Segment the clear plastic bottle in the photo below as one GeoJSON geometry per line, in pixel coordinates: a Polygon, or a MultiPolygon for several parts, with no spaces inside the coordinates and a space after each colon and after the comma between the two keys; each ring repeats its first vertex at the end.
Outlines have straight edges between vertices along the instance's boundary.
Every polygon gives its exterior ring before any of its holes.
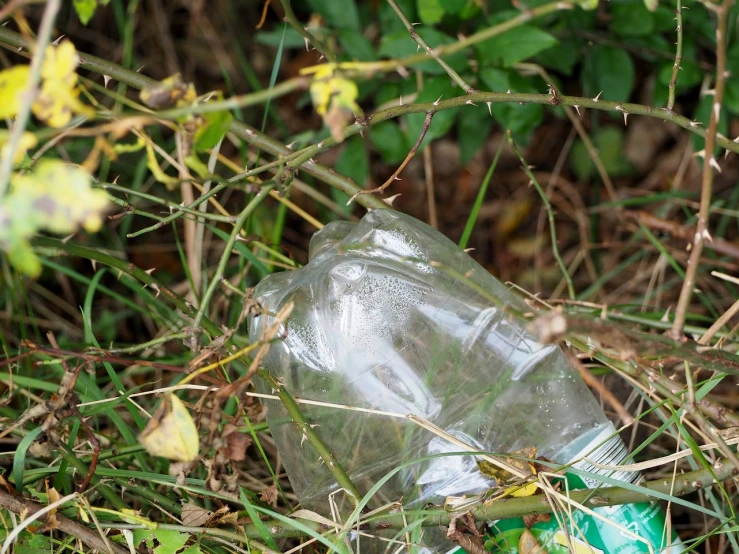
{"type": "MultiPolygon", "coordinates": [[[[526,322],[511,315],[506,306],[524,310],[525,305],[454,243],[424,223],[394,210],[372,210],[357,224],[335,221],[312,237],[309,263],[304,268],[269,276],[256,287],[255,297],[269,313],[276,313],[287,300],[296,302],[284,341],[273,344],[264,364],[296,397],[400,414],[415,414],[481,451],[505,453],[534,446],[539,454],[564,465],[585,454],[603,463],[619,463],[627,451],[597,401],[556,345],[542,345],[526,329],[526,322]]],[[[303,412],[363,494],[391,469],[424,456],[461,451],[459,447],[406,419],[304,404],[303,412]]],[[[444,501],[446,497],[482,492],[495,486],[495,481],[481,472],[474,455],[439,457],[405,466],[372,498],[375,506],[402,499],[406,509],[444,501]]],[[[294,490],[304,506],[327,513],[330,494],[338,488],[334,478],[296,428],[279,402],[268,402],[267,419],[294,490]]],[[[624,515],[616,513],[631,507],[601,509],[610,517],[653,542],[654,551],[660,550],[663,518],[660,507],[646,504],[624,515]],[[650,521],[631,521],[637,512],[650,521]]],[[[502,542],[493,538],[489,546],[513,552],[523,526],[520,520],[503,520],[497,524],[502,542]]],[[[443,552],[454,547],[431,528],[418,540],[426,548],[443,552]]],[[[602,525],[588,515],[577,526],[592,528],[584,537],[597,554],[602,525]]],[[[625,538],[605,552],[633,554],[649,551],[645,544],[625,538]]],[[[549,529],[533,530],[550,553],[558,550],[556,522],[549,529]]],[[[257,316],[250,324],[251,339],[257,341],[271,316],[257,316]]],[[[623,473],[611,477],[633,481],[638,475],[623,473]]],[[[579,465],[595,473],[603,472],[583,463],[579,465]]],[[[596,480],[577,484],[597,487],[596,480]]]]}

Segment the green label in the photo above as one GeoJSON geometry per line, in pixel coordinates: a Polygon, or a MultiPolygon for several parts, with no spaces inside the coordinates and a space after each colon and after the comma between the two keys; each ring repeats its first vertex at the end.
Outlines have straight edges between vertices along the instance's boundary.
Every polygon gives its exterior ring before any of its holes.
{"type": "MultiPolygon", "coordinates": [[[[570,515],[560,512],[557,516],[553,514],[549,520],[536,522],[529,529],[544,550],[551,554],[566,554],[571,551],[575,554],[646,554],[653,553],[678,554],[685,549],[675,532],[667,541],[665,513],[656,502],[596,508],[592,510],[607,519],[608,523],[573,507],[570,515]]],[[[623,461],[627,454],[625,446],[610,424],[597,438],[572,459],[586,458],[598,464],[616,465],[623,461]]],[[[494,553],[518,554],[520,538],[527,528],[523,518],[502,520],[489,524],[494,533],[486,542],[486,548],[494,553]]],[[[624,481],[635,482],[640,478],[638,473],[621,472],[599,468],[586,461],[581,461],[572,465],[589,473],[605,475],[624,481]]],[[[566,479],[570,489],[594,488],[600,485],[598,480],[567,473],[566,479]]]]}

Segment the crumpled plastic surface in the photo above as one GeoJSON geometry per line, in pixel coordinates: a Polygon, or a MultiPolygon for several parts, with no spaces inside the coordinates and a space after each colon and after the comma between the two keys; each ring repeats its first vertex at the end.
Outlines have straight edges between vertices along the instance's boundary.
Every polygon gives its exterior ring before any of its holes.
{"type": "MultiPolygon", "coordinates": [[[[372,210],[357,224],[332,222],[311,239],[309,263],[303,268],[269,276],[256,287],[255,297],[270,314],[292,299],[296,303],[284,340],[273,345],[264,363],[295,397],[392,413],[384,415],[303,404],[300,408],[363,494],[390,470],[407,463],[377,494],[371,507],[402,499],[406,507],[442,502],[446,496],[485,491],[496,483],[481,473],[473,456],[449,455],[412,463],[419,458],[462,450],[403,417],[407,414],[419,415],[459,439],[486,452],[510,452],[536,445],[539,453],[552,458],[585,433],[608,423],[598,404],[557,346],[539,344],[526,329],[526,322],[511,315],[506,306],[526,311],[523,303],[449,239],[417,219],[392,210],[372,210]]],[[[268,401],[267,419],[294,490],[305,507],[328,513],[329,494],[337,489],[335,481],[278,401],[268,401]]],[[[265,314],[250,321],[250,337],[255,341],[273,318],[265,314]]]]}

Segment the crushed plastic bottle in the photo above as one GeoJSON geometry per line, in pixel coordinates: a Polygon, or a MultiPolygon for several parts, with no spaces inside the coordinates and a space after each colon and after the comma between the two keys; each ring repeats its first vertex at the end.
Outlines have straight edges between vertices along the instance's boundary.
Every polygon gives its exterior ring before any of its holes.
{"type": "MultiPolygon", "coordinates": [[[[526,310],[523,303],[455,244],[424,223],[394,210],[372,210],[357,224],[333,222],[317,233],[310,242],[310,262],[302,269],[271,275],[256,286],[255,297],[268,313],[275,314],[287,300],[296,302],[284,340],[273,345],[263,364],[295,397],[393,414],[339,409],[331,406],[301,405],[302,411],[363,495],[392,469],[403,466],[374,496],[370,508],[401,500],[407,511],[430,503],[443,504],[447,497],[486,492],[497,485],[473,455],[430,456],[461,451],[459,446],[402,416],[411,414],[428,421],[455,438],[484,452],[510,453],[535,446],[538,455],[565,465],[584,456],[603,464],[619,464],[627,455],[626,448],[594,397],[556,345],[542,345],[526,329],[526,323],[505,307],[526,310]]],[[[548,552],[592,552],[596,554],[636,554],[664,550],[669,542],[673,554],[683,549],[675,535],[665,540],[665,515],[655,502],[596,509],[620,529],[578,511],[572,518],[575,525],[560,529],[555,519],[535,524],[530,530],[548,552]]],[[[326,513],[339,485],[279,402],[268,402],[267,420],[295,492],[304,507],[326,513]]],[[[525,525],[520,518],[492,522],[494,533],[485,545],[493,552],[516,552],[525,525]]],[[[600,469],[582,461],[574,465],[591,476],[567,474],[570,488],[599,487],[598,475],[635,483],[639,474],[600,469]]],[[[437,527],[413,528],[412,541],[422,551],[446,552],[455,548],[437,527]]],[[[252,340],[258,340],[270,315],[254,317],[249,329],[252,340]]],[[[397,545],[383,543],[379,551],[395,552],[397,545]]]]}

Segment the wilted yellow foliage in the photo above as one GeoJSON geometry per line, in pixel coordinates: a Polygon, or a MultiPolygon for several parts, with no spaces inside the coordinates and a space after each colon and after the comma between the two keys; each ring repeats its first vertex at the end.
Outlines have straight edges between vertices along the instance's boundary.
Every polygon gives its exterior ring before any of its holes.
{"type": "Polygon", "coordinates": [[[69,41],[65,40],[57,47],[51,46],[47,49],[42,68],[42,80],[41,89],[33,105],[33,114],[53,127],[61,127],[67,124],[74,113],[90,116],[95,112],[79,100],[79,91],[76,87],[78,77],[75,71],[79,61],[74,45],[69,41]]]}
{"type": "Polygon", "coordinates": [[[107,192],[93,189],[91,176],[81,168],[69,165],[59,160],[41,160],[32,170],[24,174],[14,174],[11,178],[9,191],[0,201],[0,249],[7,252],[10,260],[20,271],[36,277],[41,270],[40,262],[34,253],[28,239],[39,231],[44,230],[61,234],[70,234],[81,226],[92,232],[97,231],[102,223],[102,215],[108,204],[107,192]]]}
{"type": "MultiPolygon", "coordinates": [[[[13,161],[14,164],[21,164],[27,151],[31,148],[35,147],[37,143],[37,139],[35,135],[29,132],[24,132],[19,141],[14,152],[13,161]]],[[[8,133],[0,133],[0,145],[3,145],[0,149],[0,155],[4,156],[7,148],[7,144],[8,133]]]]}
{"type": "Polygon", "coordinates": [[[7,118],[15,116],[19,108],[20,100],[22,94],[27,86],[29,71],[29,66],[25,65],[18,65],[0,72],[0,118],[7,118]]]}
{"type": "Polygon", "coordinates": [[[174,461],[192,461],[197,458],[199,449],[199,442],[197,429],[191,416],[181,400],[172,394],[162,397],[162,402],[154,415],[139,436],[139,441],[151,455],[161,456],[174,461]]]}
{"type": "Polygon", "coordinates": [[[310,87],[310,94],[317,113],[322,116],[334,139],[339,142],[343,140],[343,131],[355,115],[361,115],[362,111],[356,102],[358,95],[357,85],[352,81],[344,78],[335,72],[335,67],[331,64],[327,64],[315,72],[314,79],[310,87]]]}
{"type": "Polygon", "coordinates": [[[40,228],[59,234],[73,233],[81,224],[87,231],[93,232],[98,231],[102,223],[102,213],[109,201],[106,192],[91,188],[91,176],[79,167],[68,165],[58,160],[41,160],[33,172],[21,175],[15,174],[10,181],[13,189],[12,194],[21,194],[30,201],[28,216],[37,221],[40,228]]]}

